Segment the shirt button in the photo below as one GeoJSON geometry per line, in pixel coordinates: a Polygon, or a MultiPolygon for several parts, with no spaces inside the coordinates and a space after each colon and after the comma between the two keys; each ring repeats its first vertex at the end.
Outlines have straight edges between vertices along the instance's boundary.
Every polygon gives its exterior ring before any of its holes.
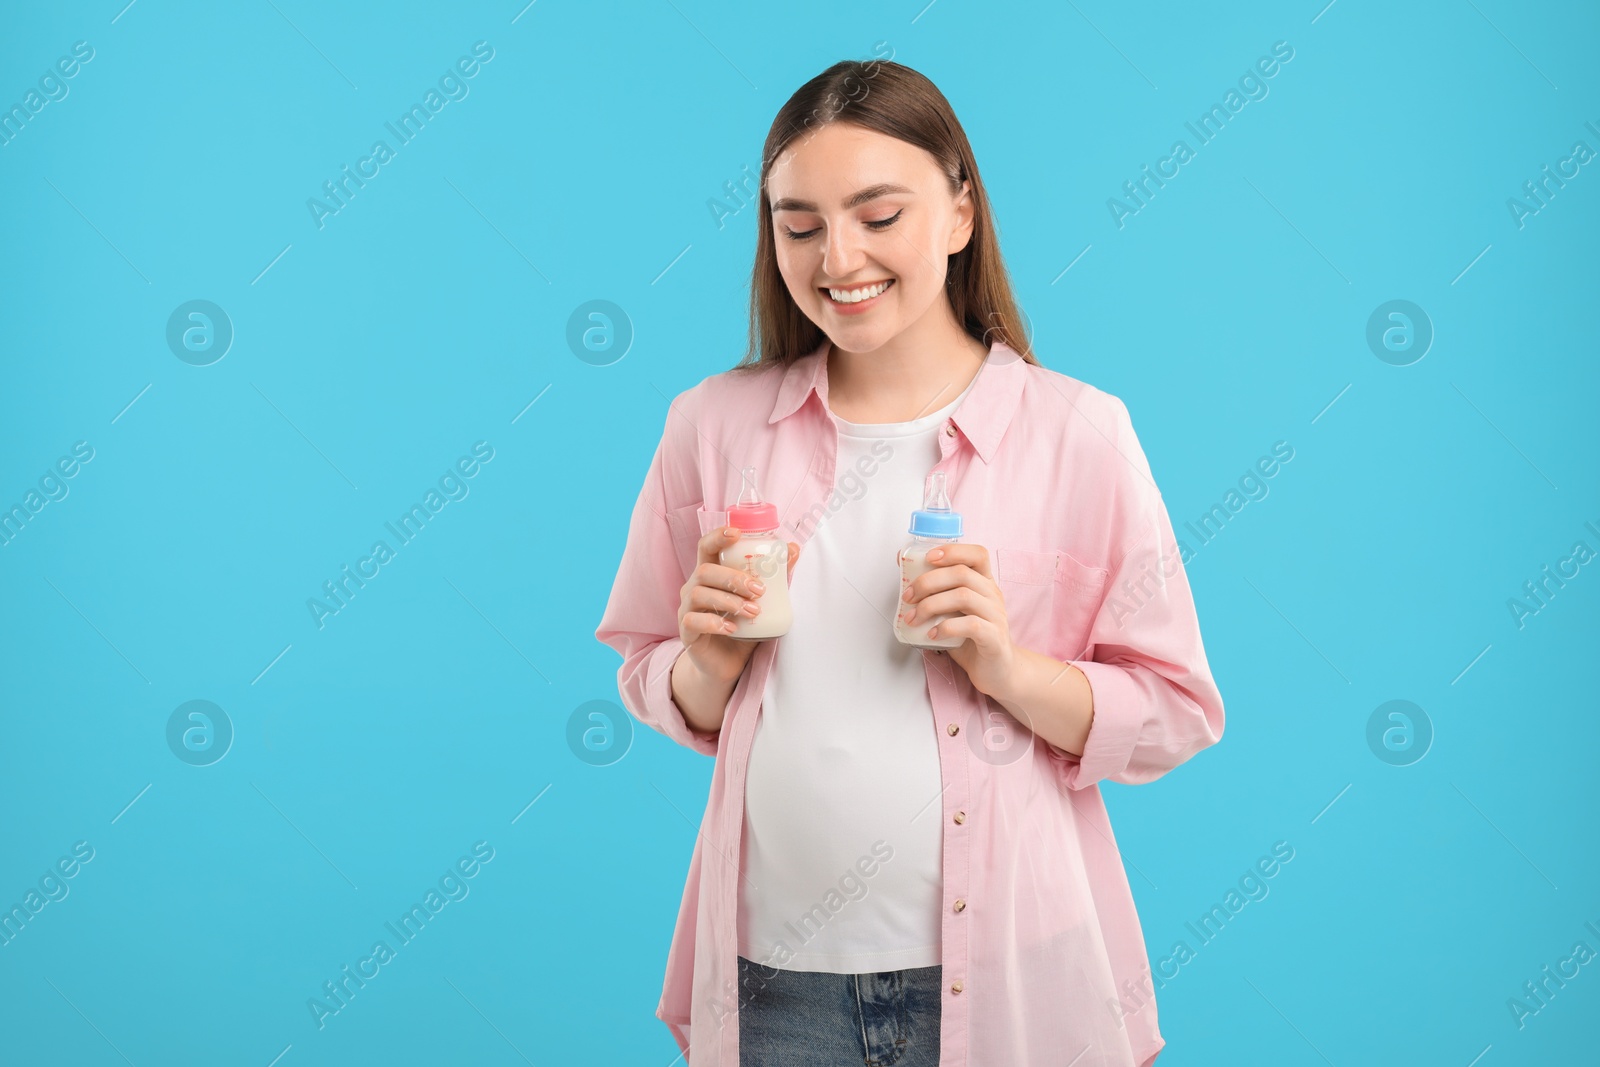
{"type": "Polygon", "coordinates": [[[955,430],[953,426],[947,423],[945,427],[945,432],[947,436],[955,436],[955,430]]]}
{"type": "Polygon", "coordinates": [[[958,824],[963,824],[965,820],[965,812],[963,810],[956,812],[953,816],[953,821],[958,824]]]}
{"type": "Polygon", "coordinates": [[[959,726],[953,722],[947,725],[947,733],[952,736],[956,735],[959,731],[959,726]]]}
{"type": "Polygon", "coordinates": [[[953,906],[954,911],[959,912],[963,911],[966,905],[963,899],[958,898],[954,901],[953,906]]]}
{"type": "Polygon", "coordinates": [[[959,994],[963,989],[963,981],[957,980],[951,984],[951,989],[952,993],[959,994]]]}

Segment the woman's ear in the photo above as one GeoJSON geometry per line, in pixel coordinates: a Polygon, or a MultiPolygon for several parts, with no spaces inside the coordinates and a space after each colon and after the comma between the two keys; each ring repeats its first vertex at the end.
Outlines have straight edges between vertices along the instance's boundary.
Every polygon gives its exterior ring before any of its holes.
{"type": "Polygon", "coordinates": [[[970,240],[973,229],[975,216],[975,205],[972,193],[970,180],[963,180],[962,187],[957,196],[954,207],[955,213],[955,224],[952,228],[947,246],[947,254],[953,254],[964,249],[970,240]]]}

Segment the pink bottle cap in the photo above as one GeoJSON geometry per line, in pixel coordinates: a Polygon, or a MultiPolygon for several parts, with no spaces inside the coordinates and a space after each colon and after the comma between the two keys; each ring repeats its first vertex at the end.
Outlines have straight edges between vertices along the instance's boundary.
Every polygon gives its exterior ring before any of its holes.
{"type": "Polygon", "coordinates": [[[736,504],[729,507],[729,523],[742,530],[751,531],[765,531],[775,529],[778,525],[778,513],[775,504],[768,502],[750,504],[736,504]]]}

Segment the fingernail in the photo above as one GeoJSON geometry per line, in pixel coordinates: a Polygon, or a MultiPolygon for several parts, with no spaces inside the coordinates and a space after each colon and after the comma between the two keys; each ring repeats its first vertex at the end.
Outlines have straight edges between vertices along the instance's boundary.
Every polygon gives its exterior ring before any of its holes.
{"type": "Polygon", "coordinates": [[[945,551],[941,548],[932,549],[927,555],[928,560],[936,560],[943,557],[945,551]]]}
{"type": "Polygon", "coordinates": [[[765,588],[764,584],[758,580],[750,582],[750,588],[759,595],[764,593],[765,588]]]}
{"type": "Polygon", "coordinates": [[[724,529],[723,532],[724,536],[730,537],[734,537],[738,535],[740,531],[736,528],[729,527],[724,529]]]}

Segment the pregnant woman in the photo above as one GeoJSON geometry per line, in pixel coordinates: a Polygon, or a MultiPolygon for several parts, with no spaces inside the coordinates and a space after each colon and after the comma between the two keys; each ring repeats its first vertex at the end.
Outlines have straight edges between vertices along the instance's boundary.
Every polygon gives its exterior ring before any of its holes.
{"type": "Polygon", "coordinates": [[[993,213],[969,143],[947,100],[927,78],[897,62],[837,63],[800,88],[778,113],[764,146],[748,352],[741,364],[706,378],[674,399],[632,516],[620,567],[596,636],[622,654],[618,691],[638,721],[716,761],[656,1009],[692,1067],[935,1067],[1144,1067],[1163,1046],[1142,932],[1098,783],[1149,783],[1221,738],[1224,716],[1167,511],[1122,401],[1041,363],[1030,349],[1000,253],[993,213]],[[727,522],[745,467],[755,467],[787,543],[792,628],[766,641],[732,638],[733,618],[759,614],[762,586],[718,557],[741,533],[727,522]],[[941,472],[964,531],[902,595],[897,554],[930,472],[941,472]],[[963,639],[948,652],[902,645],[892,631],[897,612],[912,625],[947,614],[931,635],[963,639]]]}

